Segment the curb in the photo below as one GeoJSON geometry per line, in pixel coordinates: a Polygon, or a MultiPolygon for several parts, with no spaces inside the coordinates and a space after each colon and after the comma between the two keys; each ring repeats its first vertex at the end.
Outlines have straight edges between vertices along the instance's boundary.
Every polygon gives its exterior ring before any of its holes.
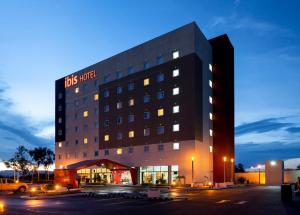
{"type": "Polygon", "coordinates": [[[47,196],[20,196],[21,199],[28,199],[32,200],[41,199],[49,199],[60,198],[69,197],[78,196],[82,196],[86,193],[76,193],[72,194],[59,195],[47,196]]]}

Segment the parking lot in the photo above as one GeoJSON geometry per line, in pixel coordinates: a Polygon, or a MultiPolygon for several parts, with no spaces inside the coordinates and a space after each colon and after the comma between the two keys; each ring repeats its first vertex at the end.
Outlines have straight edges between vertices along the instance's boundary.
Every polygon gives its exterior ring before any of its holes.
{"type": "MultiPolygon", "coordinates": [[[[201,190],[191,191],[171,189],[166,195],[171,196],[174,200],[158,200],[136,199],[131,199],[120,197],[109,198],[84,196],[79,196],[58,198],[37,200],[28,200],[22,199],[17,195],[9,196],[1,195],[0,200],[5,205],[3,214],[67,214],[161,214],[249,214],[254,215],[261,214],[300,214],[300,202],[298,199],[291,203],[287,204],[283,204],[280,199],[280,187],[244,187],[224,190],[201,190]]],[[[105,193],[110,191],[113,192],[121,191],[126,192],[131,191],[135,192],[137,188],[119,187],[95,187],[88,190],[105,193]]]]}

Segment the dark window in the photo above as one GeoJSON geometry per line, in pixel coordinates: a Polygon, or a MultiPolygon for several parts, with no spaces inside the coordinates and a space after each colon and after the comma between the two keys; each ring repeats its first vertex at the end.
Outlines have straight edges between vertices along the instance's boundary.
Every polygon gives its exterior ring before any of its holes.
{"type": "Polygon", "coordinates": [[[75,113],[74,115],[74,119],[78,119],[78,113],[75,113]]]}
{"type": "Polygon", "coordinates": [[[148,69],[150,66],[149,62],[147,61],[145,61],[144,64],[144,69],[148,69]]]}
{"type": "Polygon", "coordinates": [[[107,74],[106,77],[105,75],[103,79],[104,83],[107,83],[109,80],[109,76],[107,74]]]}
{"type": "Polygon", "coordinates": [[[158,135],[163,134],[164,134],[164,126],[159,126],[157,129],[157,133],[158,135]]]}
{"type": "Polygon", "coordinates": [[[158,82],[164,81],[164,73],[160,73],[158,74],[157,74],[156,78],[157,82],[158,82]]]}
{"type": "Polygon", "coordinates": [[[79,106],[79,100],[75,100],[74,103],[75,106],[79,106]]]}
{"type": "Polygon", "coordinates": [[[145,111],[144,114],[144,119],[150,119],[150,112],[149,111],[145,111]]]}
{"type": "Polygon", "coordinates": [[[118,125],[122,124],[123,121],[121,116],[120,116],[118,117],[117,118],[117,123],[118,125]]]}
{"type": "Polygon", "coordinates": [[[163,57],[162,56],[158,56],[157,59],[157,63],[158,65],[163,63],[164,61],[163,57]]]}
{"type": "Polygon", "coordinates": [[[104,97],[109,97],[109,90],[106,89],[104,92],[104,97]]]}
{"type": "Polygon", "coordinates": [[[94,152],[94,156],[99,156],[99,151],[98,150],[94,152]]]}
{"type": "Polygon", "coordinates": [[[78,145],[78,140],[75,140],[75,144],[78,145]]]}
{"type": "Polygon", "coordinates": [[[94,128],[99,128],[99,122],[95,122],[94,124],[94,128]]]}
{"type": "Polygon", "coordinates": [[[94,109],[95,115],[97,115],[99,114],[99,109],[97,107],[94,109]]]}
{"type": "Polygon", "coordinates": [[[120,140],[124,137],[123,136],[121,132],[118,132],[117,135],[117,139],[120,140]]]}
{"type": "Polygon", "coordinates": [[[94,86],[97,87],[99,86],[99,80],[98,79],[94,81],[94,86]]]}
{"type": "Polygon", "coordinates": [[[109,120],[105,120],[104,122],[104,126],[107,127],[109,126],[109,120]]]}
{"type": "Polygon", "coordinates": [[[149,152],[149,146],[147,145],[145,146],[144,147],[144,152],[149,152]]]}
{"type": "Polygon", "coordinates": [[[129,83],[128,84],[128,91],[130,91],[134,90],[134,84],[135,83],[131,82],[129,83]]]}
{"type": "Polygon", "coordinates": [[[75,132],[78,132],[79,131],[79,127],[77,126],[75,126],[75,132]]]}
{"type": "Polygon", "coordinates": [[[63,95],[60,91],[58,94],[58,99],[62,99],[63,97],[63,95]]]}
{"type": "Polygon", "coordinates": [[[157,99],[160,100],[164,98],[164,91],[158,91],[157,94],[157,99]]]}
{"type": "Polygon", "coordinates": [[[62,134],[62,130],[58,130],[58,135],[61,136],[62,134]]]}
{"type": "Polygon", "coordinates": [[[88,131],[88,126],[89,125],[85,124],[84,124],[83,128],[84,126],[84,131],[88,131]]]}
{"type": "Polygon", "coordinates": [[[117,89],[117,94],[121,94],[123,90],[124,89],[120,86],[118,86],[117,89]]]}
{"type": "Polygon", "coordinates": [[[144,95],[144,103],[149,103],[150,101],[150,95],[144,95]]]}
{"type": "Polygon", "coordinates": [[[109,105],[105,105],[104,108],[104,112],[109,112],[109,105]]]}
{"type": "Polygon", "coordinates": [[[149,136],[150,134],[150,128],[145,128],[144,131],[144,136],[149,136]]]}
{"type": "Polygon", "coordinates": [[[83,90],[86,91],[87,91],[88,87],[87,84],[83,84],[83,90]]]}
{"type": "Polygon", "coordinates": [[[135,115],[131,114],[129,115],[128,116],[128,121],[129,123],[134,122],[134,116],[135,115]]]}
{"type": "Polygon", "coordinates": [[[58,107],[58,111],[62,111],[62,106],[60,104],[58,107]]]}
{"type": "Polygon", "coordinates": [[[83,104],[86,104],[87,102],[87,97],[84,97],[83,100],[83,104]]]}
{"type": "Polygon", "coordinates": [[[87,157],[87,152],[83,152],[83,157],[87,157]]]}
{"type": "Polygon", "coordinates": [[[164,149],[164,145],[163,144],[159,144],[158,147],[158,151],[163,151],[164,149]]]}
{"type": "Polygon", "coordinates": [[[123,73],[121,71],[117,71],[119,72],[116,72],[116,78],[118,79],[123,77],[123,73]]]}
{"type": "Polygon", "coordinates": [[[109,150],[107,149],[104,150],[104,155],[109,155],[109,150]]]}
{"type": "Polygon", "coordinates": [[[133,74],[134,70],[133,67],[128,67],[128,75],[129,75],[133,74]]]}
{"type": "Polygon", "coordinates": [[[129,147],[128,152],[129,153],[133,153],[133,147],[129,147]]]}
{"type": "Polygon", "coordinates": [[[97,143],[98,141],[98,136],[95,136],[94,138],[94,142],[97,143]]]}

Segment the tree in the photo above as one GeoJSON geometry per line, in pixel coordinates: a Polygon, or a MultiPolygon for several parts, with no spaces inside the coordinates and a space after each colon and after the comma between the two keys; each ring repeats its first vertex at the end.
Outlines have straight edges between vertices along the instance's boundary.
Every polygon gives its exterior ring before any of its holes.
{"type": "Polygon", "coordinates": [[[245,170],[243,164],[239,163],[237,163],[239,164],[235,166],[235,172],[238,173],[245,172],[245,170]]]}
{"type": "Polygon", "coordinates": [[[38,183],[40,181],[40,177],[38,169],[43,163],[45,159],[46,155],[47,148],[45,147],[37,147],[39,148],[34,148],[34,149],[29,151],[29,153],[31,157],[34,162],[35,170],[37,170],[38,179],[38,183]]]}
{"type": "Polygon", "coordinates": [[[46,154],[45,158],[43,162],[44,167],[47,173],[47,179],[49,182],[49,170],[50,166],[54,163],[55,157],[55,156],[54,152],[50,149],[46,148],[46,154]]]}
{"type": "MultiPolygon", "coordinates": [[[[19,146],[17,149],[17,150],[12,158],[6,161],[4,161],[4,165],[5,164],[7,168],[11,168],[16,172],[21,174],[21,176],[26,176],[29,172],[29,168],[30,170],[31,163],[28,159],[28,150],[23,146],[19,146]]],[[[14,178],[15,180],[15,176],[14,174],[14,178]]]]}
{"type": "Polygon", "coordinates": [[[297,167],[297,169],[300,169],[300,163],[297,167]]]}

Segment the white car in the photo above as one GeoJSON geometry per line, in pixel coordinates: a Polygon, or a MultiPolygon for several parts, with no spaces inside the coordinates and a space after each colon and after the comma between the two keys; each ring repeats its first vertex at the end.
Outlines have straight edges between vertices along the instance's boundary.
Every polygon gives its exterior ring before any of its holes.
{"type": "Polygon", "coordinates": [[[0,178],[0,190],[3,191],[15,191],[24,192],[28,189],[28,185],[26,183],[22,183],[17,181],[15,181],[12,179],[0,178]]]}

